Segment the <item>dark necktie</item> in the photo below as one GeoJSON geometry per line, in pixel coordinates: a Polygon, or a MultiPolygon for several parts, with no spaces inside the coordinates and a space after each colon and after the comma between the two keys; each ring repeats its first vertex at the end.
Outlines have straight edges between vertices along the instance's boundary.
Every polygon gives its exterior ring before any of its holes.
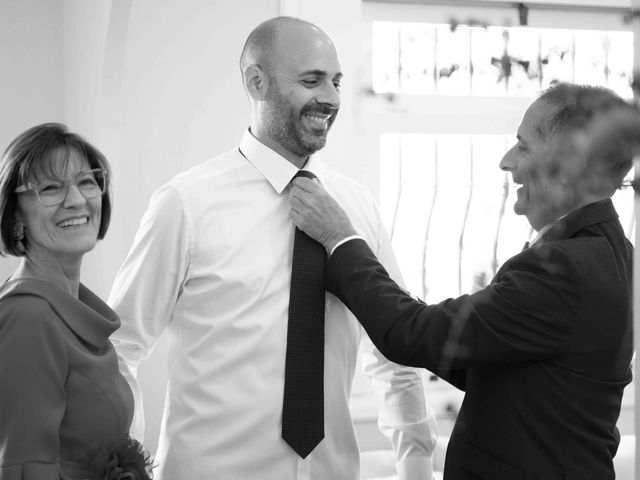
{"type": "MultiPolygon", "coordinates": [[[[326,258],[326,253],[323,246],[296,228],[294,242],[291,279],[285,374],[282,420],[282,437],[302,458],[306,457],[324,437],[324,391],[323,387],[324,345],[324,312],[325,302],[324,281],[326,258]]],[[[310,172],[301,170],[295,175],[311,178],[317,178],[310,172]]]]}

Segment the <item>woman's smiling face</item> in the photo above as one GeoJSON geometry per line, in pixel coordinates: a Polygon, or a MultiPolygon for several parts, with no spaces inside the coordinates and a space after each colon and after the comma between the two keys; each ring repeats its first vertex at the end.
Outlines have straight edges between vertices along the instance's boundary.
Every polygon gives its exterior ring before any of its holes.
{"type": "MultiPolygon", "coordinates": [[[[83,254],[93,249],[96,244],[101,218],[102,196],[86,199],[75,184],[70,184],[67,189],[65,197],[60,204],[48,206],[41,203],[33,190],[18,194],[17,206],[15,216],[17,221],[24,225],[24,241],[28,254],[38,258],[49,258],[59,263],[79,261],[83,254]]],[[[73,182],[79,173],[91,169],[88,160],[76,151],[61,148],[54,151],[30,172],[25,182],[37,182],[47,178],[55,178],[65,182],[73,182]]]]}

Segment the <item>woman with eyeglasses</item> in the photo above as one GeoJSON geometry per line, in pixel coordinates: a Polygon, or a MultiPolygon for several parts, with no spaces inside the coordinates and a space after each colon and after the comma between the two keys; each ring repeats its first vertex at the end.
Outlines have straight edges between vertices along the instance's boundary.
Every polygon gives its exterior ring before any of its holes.
{"type": "MultiPolygon", "coordinates": [[[[60,124],[46,123],[29,129],[13,140],[6,150],[0,166],[0,236],[2,253],[20,257],[19,267],[0,288],[0,480],[46,480],[95,478],[103,473],[95,471],[105,466],[93,460],[101,455],[107,464],[113,456],[110,446],[128,434],[133,412],[133,398],[127,382],[118,371],[117,357],[108,336],[120,326],[119,318],[109,307],[80,282],[82,258],[105,236],[110,221],[109,166],[103,154],[81,137],[60,124]]],[[[118,476],[117,472],[103,478],[149,478],[144,476],[118,476]]]]}

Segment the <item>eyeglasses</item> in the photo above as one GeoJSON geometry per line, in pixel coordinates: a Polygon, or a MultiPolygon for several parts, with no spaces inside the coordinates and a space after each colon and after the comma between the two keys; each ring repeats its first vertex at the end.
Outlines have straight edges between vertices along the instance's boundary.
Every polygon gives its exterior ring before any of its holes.
{"type": "Polygon", "coordinates": [[[89,199],[99,197],[105,193],[106,187],[107,171],[102,169],[93,169],[78,173],[72,181],[64,181],[57,178],[47,178],[34,182],[29,182],[19,186],[14,191],[14,193],[23,193],[29,191],[33,191],[36,195],[40,203],[45,206],[52,206],[60,204],[64,201],[68,193],[68,189],[72,185],[76,186],[85,199],[89,199]]]}

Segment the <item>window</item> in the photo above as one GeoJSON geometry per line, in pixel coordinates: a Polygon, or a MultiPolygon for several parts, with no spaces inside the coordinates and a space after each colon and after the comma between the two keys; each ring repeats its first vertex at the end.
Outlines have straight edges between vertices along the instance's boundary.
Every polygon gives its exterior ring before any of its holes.
{"type": "Polygon", "coordinates": [[[391,93],[454,95],[515,96],[532,97],[555,81],[596,84],[611,88],[623,97],[632,98],[631,86],[633,59],[633,36],[631,32],[593,30],[547,29],[527,27],[475,26],[464,25],[375,21],[372,26],[372,84],[374,93],[391,93]]]}

